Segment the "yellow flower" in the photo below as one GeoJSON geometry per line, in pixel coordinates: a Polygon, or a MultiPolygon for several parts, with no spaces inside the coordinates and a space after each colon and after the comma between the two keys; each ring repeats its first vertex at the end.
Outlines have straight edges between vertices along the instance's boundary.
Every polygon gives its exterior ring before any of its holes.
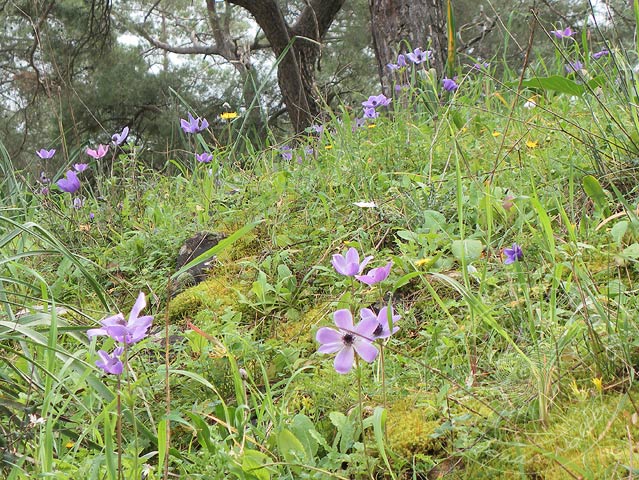
{"type": "Polygon", "coordinates": [[[538,142],[536,141],[535,141],[530,140],[526,141],[526,146],[529,148],[533,149],[538,147],[538,142]]]}
{"type": "Polygon", "coordinates": [[[325,148],[325,150],[331,150],[333,147],[333,145],[327,145],[323,148],[325,148]]]}
{"type": "Polygon", "coordinates": [[[74,447],[75,443],[71,441],[70,441],[65,444],[66,449],[67,448],[69,448],[69,449],[74,447]]]}
{"type": "Polygon", "coordinates": [[[601,394],[603,390],[603,386],[602,379],[600,378],[594,378],[593,377],[592,382],[599,394],[601,394]]]}
{"type": "Polygon", "coordinates": [[[431,258],[423,258],[415,261],[415,266],[419,266],[418,267],[428,263],[431,261],[431,258]]]}
{"type": "Polygon", "coordinates": [[[195,210],[198,212],[200,212],[204,211],[204,208],[200,205],[199,204],[195,206],[195,210]]]}
{"type": "Polygon", "coordinates": [[[225,112],[219,115],[222,120],[231,120],[238,117],[238,116],[237,112],[225,112]]]}
{"type": "Polygon", "coordinates": [[[501,132],[495,131],[493,131],[492,134],[492,136],[496,138],[497,137],[501,136],[501,132]]]}
{"type": "Polygon", "coordinates": [[[370,124],[369,125],[368,123],[367,128],[372,129],[372,128],[376,128],[376,124],[372,123],[370,124]]]}

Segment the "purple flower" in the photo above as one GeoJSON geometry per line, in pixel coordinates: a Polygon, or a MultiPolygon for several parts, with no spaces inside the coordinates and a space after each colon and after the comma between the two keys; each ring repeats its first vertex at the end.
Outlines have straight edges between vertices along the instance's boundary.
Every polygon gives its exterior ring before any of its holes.
{"type": "Polygon", "coordinates": [[[41,184],[46,184],[50,183],[50,179],[49,179],[44,171],[41,171],[39,180],[41,184]]]}
{"type": "Polygon", "coordinates": [[[406,62],[406,57],[405,55],[400,53],[397,58],[397,63],[398,67],[402,68],[403,67],[407,67],[408,65],[407,60],[406,62]]]}
{"type": "Polygon", "coordinates": [[[40,149],[40,150],[35,153],[40,157],[40,158],[44,160],[52,158],[55,155],[56,151],[55,149],[48,150],[44,149],[40,149]]]}
{"type": "Polygon", "coordinates": [[[76,173],[72,170],[67,171],[64,179],[61,179],[56,182],[57,185],[62,191],[70,193],[75,193],[80,187],[80,182],[76,173]]]}
{"type": "Polygon", "coordinates": [[[107,154],[108,150],[109,147],[104,145],[100,144],[97,150],[87,148],[86,153],[90,156],[97,160],[103,157],[107,154]]]}
{"type": "Polygon", "coordinates": [[[513,243],[511,248],[504,249],[504,253],[506,257],[504,264],[508,265],[513,263],[517,261],[521,261],[523,258],[523,252],[521,247],[517,243],[513,243]]]}
{"type": "Polygon", "coordinates": [[[482,62],[484,63],[475,63],[472,67],[473,70],[479,70],[486,69],[491,65],[487,62],[482,62]]]}
{"type": "Polygon", "coordinates": [[[206,129],[210,125],[206,119],[195,118],[188,112],[188,121],[184,119],[180,119],[181,127],[185,133],[195,134],[200,132],[206,129]]]}
{"type": "Polygon", "coordinates": [[[355,357],[355,352],[365,361],[369,363],[377,358],[378,350],[371,342],[373,334],[379,325],[376,317],[363,318],[354,328],[352,314],[347,308],[334,312],[334,321],[339,330],[327,327],[320,328],[316,335],[316,340],[321,344],[318,350],[319,353],[337,353],[334,362],[335,370],[341,374],[347,374],[352,368],[355,357]]]}
{"type": "Polygon", "coordinates": [[[569,62],[569,64],[565,65],[565,70],[566,68],[567,73],[577,72],[581,70],[584,66],[582,62],[578,60],[577,60],[573,62],[569,62]]]}
{"type": "Polygon", "coordinates": [[[280,148],[280,153],[283,159],[287,161],[291,161],[293,156],[291,149],[291,147],[287,145],[285,145],[280,148]]]}
{"type": "Polygon", "coordinates": [[[112,140],[116,146],[118,146],[122,144],[126,139],[129,133],[129,127],[125,126],[121,132],[120,134],[116,133],[112,136],[112,140]]]}
{"type": "Polygon", "coordinates": [[[380,338],[384,339],[389,337],[398,331],[400,327],[394,326],[394,323],[402,317],[394,314],[392,306],[390,311],[392,331],[389,327],[388,306],[383,306],[378,315],[371,309],[365,308],[360,311],[360,315],[362,319],[374,319],[377,324],[377,326],[372,335],[374,339],[380,338]]]}
{"type": "Polygon", "coordinates": [[[87,334],[90,338],[94,336],[104,335],[108,336],[121,343],[130,344],[136,343],[144,338],[153,320],[153,316],[148,315],[140,317],[139,315],[141,311],[146,305],[144,292],[140,292],[134,305],[129,315],[128,322],[125,319],[122,313],[109,317],[101,321],[102,328],[92,329],[87,330],[87,334]]]}
{"type": "Polygon", "coordinates": [[[122,346],[115,348],[115,349],[110,356],[105,350],[99,350],[98,353],[100,360],[95,361],[95,365],[103,370],[108,374],[119,375],[123,372],[123,364],[119,358],[119,356],[123,353],[124,349],[122,346]]]}
{"type": "Polygon", "coordinates": [[[363,275],[355,275],[356,279],[370,286],[376,284],[385,280],[389,275],[393,262],[389,261],[384,267],[379,267],[371,269],[367,274],[363,275]]]}
{"type": "Polygon", "coordinates": [[[347,250],[346,256],[339,254],[334,254],[332,258],[332,264],[336,271],[341,274],[347,276],[354,276],[361,273],[366,265],[374,257],[370,256],[365,257],[361,264],[359,262],[359,255],[358,250],[352,247],[347,250]]]}
{"type": "Polygon", "coordinates": [[[354,132],[358,129],[363,127],[366,123],[366,118],[364,117],[360,118],[355,118],[353,123],[352,126],[352,132],[354,132]]]}
{"type": "Polygon", "coordinates": [[[196,154],[195,157],[198,162],[203,163],[209,163],[213,160],[213,155],[207,152],[203,152],[200,154],[196,154]]]}
{"type": "Polygon", "coordinates": [[[376,96],[369,96],[367,101],[362,102],[362,106],[366,109],[367,108],[372,108],[374,109],[381,106],[387,106],[391,103],[391,99],[386,97],[384,94],[380,94],[376,96]]]}
{"type": "Polygon", "coordinates": [[[606,56],[610,54],[609,50],[605,49],[603,49],[600,51],[592,54],[592,58],[594,59],[598,59],[604,56],[606,56]]]}
{"type": "Polygon", "coordinates": [[[572,31],[570,27],[567,27],[563,30],[554,30],[549,32],[554,35],[557,39],[560,39],[572,37],[572,36],[575,32],[572,31]]]}
{"type": "Polygon", "coordinates": [[[89,216],[89,220],[92,221],[94,220],[95,216],[96,215],[92,212],[90,212],[88,218],[89,216]]]}
{"type": "Polygon", "coordinates": [[[364,111],[364,115],[363,113],[364,118],[367,118],[374,119],[378,117],[379,117],[379,112],[378,112],[373,108],[365,108],[364,111]]]}
{"type": "Polygon", "coordinates": [[[75,171],[79,173],[84,171],[88,168],[88,164],[84,163],[77,163],[73,165],[75,171]]]}
{"type": "Polygon", "coordinates": [[[49,187],[43,187],[40,191],[41,194],[45,196],[48,195],[50,190],[49,187]]]}
{"type": "Polygon", "coordinates": [[[320,135],[323,133],[325,128],[324,125],[313,124],[310,128],[311,130],[312,131],[317,134],[320,135]]]}
{"type": "Polygon", "coordinates": [[[79,197],[75,197],[73,200],[73,205],[72,203],[73,208],[77,210],[81,209],[84,205],[85,201],[84,199],[79,197]]]}
{"type": "Polygon", "coordinates": [[[416,48],[413,52],[406,54],[409,60],[415,64],[420,64],[430,59],[432,52],[429,50],[424,51],[420,48],[416,48]]]}
{"type": "Polygon", "coordinates": [[[447,78],[443,78],[442,80],[443,88],[447,91],[451,92],[457,90],[459,87],[455,80],[456,78],[455,76],[453,79],[447,78]]]}

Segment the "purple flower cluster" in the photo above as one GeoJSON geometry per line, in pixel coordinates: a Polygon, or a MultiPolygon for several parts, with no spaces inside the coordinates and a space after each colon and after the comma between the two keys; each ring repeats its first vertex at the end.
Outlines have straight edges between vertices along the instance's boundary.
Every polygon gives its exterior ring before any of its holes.
{"type": "Polygon", "coordinates": [[[567,27],[564,29],[554,30],[550,31],[551,34],[555,36],[555,38],[559,39],[570,38],[574,35],[575,32],[570,28],[572,27],[567,27]]]}
{"type": "MultiPolygon", "coordinates": [[[[90,339],[96,336],[107,336],[126,346],[134,344],[145,338],[153,320],[153,316],[150,315],[140,316],[141,311],[146,307],[146,302],[144,293],[140,292],[130,313],[127,321],[122,313],[109,317],[101,321],[102,328],[90,329],[87,331],[87,335],[90,339]]],[[[124,346],[119,346],[110,355],[101,349],[98,353],[100,360],[96,361],[96,365],[107,373],[118,375],[122,373],[123,365],[119,357],[124,352],[124,346]]]]}
{"type": "Polygon", "coordinates": [[[411,52],[404,54],[401,53],[398,55],[396,63],[391,63],[387,64],[387,68],[393,71],[401,70],[408,67],[407,59],[414,64],[418,65],[431,60],[432,58],[432,50],[423,50],[418,47],[411,52]]]}
{"type": "MultiPolygon", "coordinates": [[[[326,327],[320,328],[316,335],[316,340],[320,345],[318,353],[336,353],[334,364],[335,369],[338,373],[345,374],[351,371],[355,360],[355,352],[364,361],[370,363],[377,357],[378,349],[373,343],[376,339],[386,339],[400,329],[393,324],[402,317],[394,314],[392,306],[384,306],[377,315],[371,308],[364,308],[359,311],[361,319],[357,325],[353,326],[353,317],[350,309],[341,309],[333,313],[333,318],[337,329],[326,327]]],[[[339,274],[349,277],[353,277],[365,284],[372,285],[382,282],[388,277],[392,266],[392,260],[384,266],[371,269],[368,273],[363,274],[364,268],[374,258],[370,256],[364,257],[361,262],[359,252],[354,248],[349,248],[345,255],[335,254],[332,259],[332,265],[339,274]]]]}
{"type": "Polygon", "coordinates": [[[347,309],[336,310],[333,315],[334,322],[338,329],[327,327],[320,328],[316,335],[316,339],[320,345],[318,352],[327,354],[336,353],[334,361],[334,369],[341,374],[350,373],[355,360],[355,353],[367,363],[374,361],[378,354],[378,350],[373,342],[377,339],[385,339],[398,331],[399,327],[394,326],[395,322],[400,319],[401,315],[394,315],[391,306],[390,313],[390,327],[389,323],[389,312],[388,307],[383,307],[378,314],[368,308],[360,310],[360,320],[357,325],[353,326],[353,317],[351,311],[347,309]]]}

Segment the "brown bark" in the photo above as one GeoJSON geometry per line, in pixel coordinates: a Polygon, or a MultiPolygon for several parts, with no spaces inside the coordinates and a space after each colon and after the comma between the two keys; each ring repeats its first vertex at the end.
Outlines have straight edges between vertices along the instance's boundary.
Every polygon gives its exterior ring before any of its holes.
{"type": "Polygon", "coordinates": [[[392,80],[387,64],[396,62],[398,54],[411,51],[418,47],[433,51],[433,56],[430,65],[436,69],[438,73],[442,73],[444,68],[447,50],[445,13],[444,0],[369,0],[371,16],[371,27],[381,83],[386,94],[391,94],[392,80]]]}
{"type": "Polygon", "coordinates": [[[295,131],[299,133],[311,125],[319,110],[314,87],[315,67],[321,51],[321,42],[345,0],[313,0],[308,2],[292,26],[288,25],[280,8],[275,0],[229,0],[230,3],[243,7],[253,16],[268,40],[274,53],[280,60],[277,69],[278,83],[295,131]]]}

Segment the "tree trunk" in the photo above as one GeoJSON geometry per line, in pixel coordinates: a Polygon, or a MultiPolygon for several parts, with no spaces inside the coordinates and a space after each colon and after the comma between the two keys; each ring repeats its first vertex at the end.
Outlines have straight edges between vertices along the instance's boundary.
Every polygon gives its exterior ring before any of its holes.
{"type": "Polygon", "coordinates": [[[386,67],[390,63],[396,63],[398,54],[411,51],[418,47],[432,51],[433,55],[430,65],[435,68],[438,73],[442,73],[445,65],[447,48],[444,0],[369,0],[372,34],[381,83],[386,94],[392,93],[392,72],[386,67]]]}
{"type": "Polygon", "coordinates": [[[320,111],[315,94],[314,81],[315,66],[320,54],[321,42],[345,0],[311,0],[300,14],[294,25],[290,26],[286,23],[283,13],[275,0],[228,0],[233,4],[240,6],[249,11],[263,31],[275,55],[280,61],[277,67],[278,83],[295,132],[300,133],[310,126],[320,111]]]}

